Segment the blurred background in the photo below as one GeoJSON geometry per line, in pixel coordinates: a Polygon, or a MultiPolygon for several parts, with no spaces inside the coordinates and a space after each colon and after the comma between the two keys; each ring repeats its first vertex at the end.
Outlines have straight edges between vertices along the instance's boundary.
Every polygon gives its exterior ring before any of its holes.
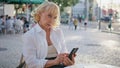
{"type": "MultiPolygon", "coordinates": [[[[120,67],[120,20],[120,1],[118,0],[0,0],[0,68],[16,68],[16,67],[19,63],[22,51],[23,42],[22,39],[22,35],[27,31],[31,29],[36,24],[34,21],[31,13],[34,9],[45,1],[51,1],[56,3],[60,8],[60,20],[61,24],[60,26],[64,33],[67,46],[69,51],[74,47],[79,47],[79,51],[77,52],[76,63],[82,64],[86,63],[90,64],[91,63],[96,64],[94,63],[106,64],[120,67]]],[[[112,67],[107,67],[110,68],[114,68],[112,67]]],[[[100,66],[95,66],[98,67],[100,66]]]]}
{"type": "MultiPolygon", "coordinates": [[[[24,27],[23,28],[26,26],[25,23],[27,23],[27,28],[28,26],[30,29],[30,24],[34,22],[32,17],[31,12],[39,5],[45,1],[50,1],[54,2],[59,5],[61,12],[61,17],[60,15],[61,21],[61,23],[64,24],[69,24],[72,18],[76,18],[81,21],[84,22],[85,20],[90,21],[92,21],[92,24],[96,24],[98,25],[94,25],[100,30],[105,30],[109,29],[113,31],[120,32],[120,4],[119,0],[68,0],[70,1],[64,0],[0,0],[0,15],[2,18],[0,19],[4,18],[5,22],[4,20],[4,24],[10,15],[11,19],[13,19],[13,18],[22,20],[23,22],[24,27]],[[95,22],[97,23],[94,23],[95,22]]],[[[2,30],[2,28],[3,30],[5,26],[7,30],[7,28],[6,25],[3,25],[4,27],[1,27],[2,33],[6,31],[2,30]]]]}

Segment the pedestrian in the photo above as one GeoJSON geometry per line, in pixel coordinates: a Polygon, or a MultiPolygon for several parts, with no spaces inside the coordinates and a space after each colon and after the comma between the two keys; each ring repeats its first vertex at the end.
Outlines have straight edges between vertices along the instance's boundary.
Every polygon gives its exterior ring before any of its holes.
{"type": "Polygon", "coordinates": [[[3,15],[1,16],[0,17],[0,28],[2,33],[5,34],[6,34],[6,27],[5,20],[5,16],[3,15]]]}
{"type": "Polygon", "coordinates": [[[69,24],[69,29],[73,29],[74,25],[73,24],[73,18],[71,18],[69,24]]]}
{"type": "Polygon", "coordinates": [[[23,19],[18,17],[16,20],[16,22],[14,24],[15,32],[18,33],[22,33],[23,31],[23,26],[24,22],[21,20],[23,19]]]}
{"type": "Polygon", "coordinates": [[[24,23],[23,28],[24,32],[23,30],[24,33],[28,31],[29,29],[29,23],[25,17],[23,17],[24,23]]]}
{"type": "Polygon", "coordinates": [[[76,17],[74,20],[74,25],[76,31],[78,25],[78,21],[76,17]]]}
{"type": "Polygon", "coordinates": [[[78,19],[80,24],[82,21],[82,16],[81,15],[79,16],[78,14],[78,19]]]}
{"type": "Polygon", "coordinates": [[[76,54],[72,55],[72,60],[69,59],[68,56],[69,55],[65,44],[65,40],[63,36],[63,34],[60,28],[59,27],[60,22],[59,21],[60,13],[59,8],[55,3],[51,2],[45,2],[39,6],[38,7],[33,13],[34,20],[38,23],[33,27],[33,28],[26,32],[23,36],[24,45],[23,48],[23,54],[26,64],[28,67],[29,68],[54,68],[52,67],[59,68],[57,67],[56,66],[58,66],[60,64],[64,64],[64,66],[69,66],[74,64],[74,59],[75,55],[76,54]],[[53,60],[50,60],[51,59],[53,60]]]}
{"type": "Polygon", "coordinates": [[[7,33],[11,34],[15,34],[15,30],[13,24],[14,26],[14,20],[10,18],[12,17],[8,16],[8,18],[6,20],[6,29],[7,33]]]}
{"type": "Polygon", "coordinates": [[[3,24],[2,20],[2,16],[0,16],[0,31],[2,34],[2,22],[3,24]]]}
{"type": "Polygon", "coordinates": [[[87,30],[87,20],[85,20],[84,25],[85,30],[87,30]]]}

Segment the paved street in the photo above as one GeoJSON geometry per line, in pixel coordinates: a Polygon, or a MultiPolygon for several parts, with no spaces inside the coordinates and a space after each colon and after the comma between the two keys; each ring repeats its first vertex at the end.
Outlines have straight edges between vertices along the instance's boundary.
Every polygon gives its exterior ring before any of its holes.
{"type": "Polygon", "coordinates": [[[0,68],[15,68],[18,64],[20,58],[22,45],[21,41],[22,43],[21,39],[21,35],[0,35],[0,68]]]}
{"type": "MultiPolygon", "coordinates": [[[[67,46],[69,51],[74,47],[79,47],[79,51],[77,52],[76,63],[76,64],[80,63],[78,64],[91,63],[89,64],[98,63],[112,65],[120,67],[120,44],[119,39],[120,41],[120,35],[110,33],[106,33],[98,31],[98,29],[89,28],[86,30],[83,29],[85,28],[77,29],[76,31],[73,29],[68,29],[68,27],[69,26],[65,25],[60,26],[62,27],[64,33],[67,46]]],[[[21,38],[22,34],[16,34],[11,35],[0,35],[0,68],[14,68],[18,65],[20,58],[22,50],[22,40],[21,38]]]]}
{"type": "Polygon", "coordinates": [[[119,64],[120,60],[119,61],[120,57],[120,54],[119,56],[120,52],[120,44],[119,39],[120,41],[120,35],[118,35],[110,33],[106,33],[98,31],[98,29],[93,29],[89,28],[91,29],[88,28],[85,32],[84,28],[82,28],[75,31],[73,30],[64,29],[65,36],[67,41],[66,40],[68,47],[70,47],[71,48],[77,46],[75,47],[79,47],[79,51],[78,53],[79,55],[77,59],[78,63],[97,63],[108,64],[118,66],[120,66],[120,62],[119,64]]]}
{"type": "MultiPolygon", "coordinates": [[[[120,23],[119,22],[115,22],[110,25],[112,25],[111,28],[111,32],[113,32],[119,34],[120,34],[120,23]]],[[[101,22],[100,25],[100,29],[101,31],[105,31],[109,32],[110,30],[108,27],[108,25],[111,23],[107,22],[101,22]]],[[[88,27],[90,28],[94,28],[99,29],[99,23],[97,22],[88,22],[88,27]]],[[[82,25],[82,27],[83,27],[83,26],[82,25]]]]}

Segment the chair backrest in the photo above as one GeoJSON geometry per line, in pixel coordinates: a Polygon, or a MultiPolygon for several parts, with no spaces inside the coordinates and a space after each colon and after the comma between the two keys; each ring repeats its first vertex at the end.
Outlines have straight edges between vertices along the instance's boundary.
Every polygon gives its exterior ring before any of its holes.
{"type": "Polygon", "coordinates": [[[20,62],[18,66],[15,68],[28,68],[25,62],[23,54],[21,56],[20,62]]]}

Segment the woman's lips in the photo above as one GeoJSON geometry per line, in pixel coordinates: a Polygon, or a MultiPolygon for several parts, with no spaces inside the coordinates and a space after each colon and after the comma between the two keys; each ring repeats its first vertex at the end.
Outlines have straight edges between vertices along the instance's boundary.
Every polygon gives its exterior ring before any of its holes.
{"type": "Polygon", "coordinates": [[[47,24],[47,26],[52,26],[49,24],[47,24]]]}
{"type": "Polygon", "coordinates": [[[49,28],[51,28],[53,26],[49,24],[45,25],[49,28]]]}

